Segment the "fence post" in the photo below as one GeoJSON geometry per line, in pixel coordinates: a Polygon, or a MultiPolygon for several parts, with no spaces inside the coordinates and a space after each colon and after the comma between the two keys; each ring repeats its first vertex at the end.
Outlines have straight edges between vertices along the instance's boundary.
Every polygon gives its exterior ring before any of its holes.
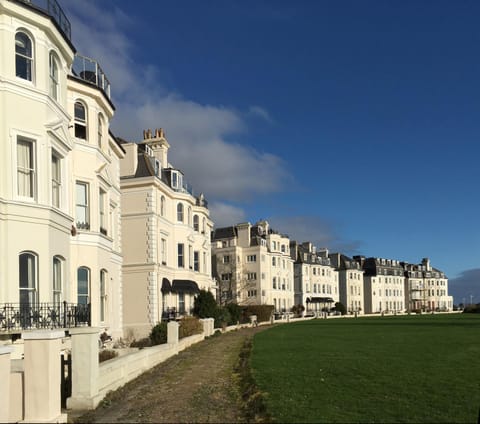
{"type": "Polygon", "coordinates": [[[0,346],[0,380],[3,384],[0,384],[0,422],[9,422],[10,408],[10,375],[11,371],[10,358],[12,351],[13,353],[14,348],[10,346],[0,346]]]}
{"type": "Polygon", "coordinates": [[[59,365],[62,339],[65,335],[64,330],[39,330],[22,333],[22,338],[24,341],[24,401],[25,409],[24,418],[25,422],[67,422],[67,415],[61,413],[61,397],[60,390],[61,378],[59,365]]]}
{"type": "Polygon", "coordinates": [[[93,409],[97,406],[101,399],[98,382],[99,376],[99,340],[100,328],[90,327],[79,327],[70,329],[72,354],[71,352],[72,364],[72,396],[67,399],[67,409],[93,409]]]}
{"type": "Polygon", "coordinates": [[[179,338],[179,326],[178,322],[174,321],[170,321],[167,325],[167,343],[170,344],[178,344],[179,338]]]}

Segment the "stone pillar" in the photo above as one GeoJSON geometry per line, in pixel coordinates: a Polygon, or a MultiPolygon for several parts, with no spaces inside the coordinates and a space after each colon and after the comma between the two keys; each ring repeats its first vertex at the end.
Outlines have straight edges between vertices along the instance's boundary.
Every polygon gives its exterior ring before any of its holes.
{"type": "Polygon", "coordinates": [[[0,385],[0,422],[9,422],[10,408],[10,377],[11,371],[10,358],[11,354],[14,350],[14,348],[10,346],[0,346],[0,381],[2,382],[0,385]]]}
{"type": "Polygon", "coordinates": [[[170,321],[167,325],[167,343],[170,344],[178,344],[179,338],[179,326],[178,322],[174,321],[170,321]]]}
{"type": "Polygon", "coordinates": [[[22,337],[24,344],[24,422],[67,422],[67,415],[61,413],[61,402],[60,383],[61,385],[60,355],[62,344],[62,339],[65,335],[64,331],[60,330],[40,330],[22,333],[22,337]]]}
{"type": "Polygon", "coordinates": [[[99,386],[98,382],[99,376],[99,336],[101,329],[93,327],[79,327],[70,329],[72,354],[72,396],[67,399],[67,408],[80,410],[85,409],[93,409],[97,406],[101,399],[99,392],[99,386]]]}

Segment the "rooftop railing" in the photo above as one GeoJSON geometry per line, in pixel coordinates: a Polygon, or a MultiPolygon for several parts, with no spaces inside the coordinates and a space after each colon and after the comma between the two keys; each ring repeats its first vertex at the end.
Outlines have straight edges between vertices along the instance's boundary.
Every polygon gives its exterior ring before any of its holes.
{"type": "Polygon", "coordinates": [[[69,328],[83,326],[89,326],[91,322],[90,304],[76,304],[64,302],[58,303],[36,303],[32,304],[8,303],[0,304],[0,333],[4,332],[9,333],[31,329],[40,329],[69,328]]]}
{"type": "Polygon", "coordinates": [[[102,89],[110,100],[110,83],[97,61],[93,59],[77,54],[74,59],[72,67],[73,74],[77,77],[102,89]]]}
{"type": "Polygon", "coordinates": [[[69,40],[71,40],[71,25],[69,21],[61,8],[56,0],[16,0],[20,2],[28,5],[47,14],[52,17],[58,26],[61,31],[65,36],[69,40]]]}

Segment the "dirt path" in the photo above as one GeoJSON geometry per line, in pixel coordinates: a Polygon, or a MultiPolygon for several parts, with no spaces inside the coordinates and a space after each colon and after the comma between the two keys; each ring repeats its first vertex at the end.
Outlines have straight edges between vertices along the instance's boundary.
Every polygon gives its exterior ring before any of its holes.
{"type": "Polygon", "coordinates": [[[71,417],[77,423],[105,422],[112,423],[201,423],[221,423],[245,421],[240,409],[240,399],[237,383],[231,376],[238,361],[240,351],[246,338],[269,327],[258,327],[239,330],[208,339],[191,347],[150,370],[106,397],[95,411],[91,411],[79,417],[71,417]]]}

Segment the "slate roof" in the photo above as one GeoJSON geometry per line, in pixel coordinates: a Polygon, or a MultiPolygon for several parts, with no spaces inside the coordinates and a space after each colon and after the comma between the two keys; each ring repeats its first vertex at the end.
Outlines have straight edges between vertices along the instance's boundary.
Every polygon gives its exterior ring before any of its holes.
{"type": "Polygon", "coordinates": [[[213,232],[212,237],[212,241],[215,240],[226,239],[233,238],[237,236],[237,232],[235,227],[234,226],[230,226],[228,227],[224,227],[215,229],[213,232]]]}

